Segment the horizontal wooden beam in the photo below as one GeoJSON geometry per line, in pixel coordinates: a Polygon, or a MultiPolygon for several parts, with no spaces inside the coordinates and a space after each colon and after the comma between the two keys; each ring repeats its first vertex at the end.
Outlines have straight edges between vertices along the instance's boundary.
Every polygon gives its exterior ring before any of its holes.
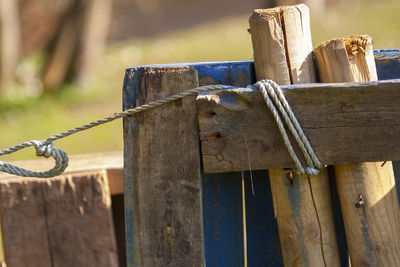
{"type": "MultiPolygon", "coordinates": [[[[290,86],[282,86],[285,95],[317,155],[323,164],[333,164],[357,162],[400,160],[400,80],[387,80],[378,82],[335,84],[314,84],[290,86]]],[[[294,166],[271,114],[267,108],[257,89],[246,89],[242,88],[204,94],[197,97],[197,102],[204,171],[208,173],[236,171],[252,169],[287,168],[294,166]]]]}

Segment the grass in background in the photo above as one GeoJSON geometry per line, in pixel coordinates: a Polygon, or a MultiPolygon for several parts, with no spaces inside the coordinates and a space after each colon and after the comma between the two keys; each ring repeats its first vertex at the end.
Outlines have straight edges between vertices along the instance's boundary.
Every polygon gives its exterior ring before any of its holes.
{"type": "MultiPolygon", "coordinates": [[[[168,33],[153,38],[143,39],[134,39],[109,46],[99,63],[96,78],[87,89],[66,87],[55,95],[45,95],[38,98],[24,95],[15,95],[9,98],[0,99],[0,149],[31,139],[42,139],[56,133],[112,114],[121,110],[122,94],[122,85],[125,68],[137,65],[206,61],[243,60],[252,58],[252,50],[250,36],[247,31],[249,15],[228,18],[183,31],[168,33]]],[[[400,9],[400,1],[357,1],[329,11],[324,15],[313,11],[311,23],[314,47],[323,41],[337,37],[359,34],[370,34],[374,40],[374,48],[379,49],[400,48],[400,33],[398,27],[400,20],[398,13],[400,9]]],[[[55,146],[63,149],[70,154],[119,150],[123,148],[122,121],[120,120],[67,138],[56,142],[55,146]]],[[[2,158],[2,160],[33,158],[33,150],[19,152],[2,158]]]]}

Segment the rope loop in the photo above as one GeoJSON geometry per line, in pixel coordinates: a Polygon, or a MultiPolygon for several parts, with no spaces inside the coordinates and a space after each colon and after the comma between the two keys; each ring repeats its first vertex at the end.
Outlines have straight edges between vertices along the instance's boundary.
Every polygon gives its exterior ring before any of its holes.
{"type": "Polygon", "coordinates": [[[44,141],[32,140],[11,148],[1,151],[0,150],[0,155],[9,154],[28,147],[34,146],[37,156],[42,156],[47,158],[51,157],[55,160],[55,164],[53,168],[47,171],[41,172],[36,172],[24,169],[2,161],[0,161],[0,171],[19,176],[28,177],[48,178],[60,175],[64,172],[68,165],[68,155],[63,150],[59,149],[53,148],[53,143],[47,143],[44,141]]]}
{"type": "Polygon", "coordinates": [[[290,155],[296,166],[297,171],[304,175],[310,176],[311,175],[318,175],[323,166],[314,152],[296,117],[285,97],[280,87],[273,80],[261,80],[256,83],[264,99],[267,106],[270,110],[276,122],[286,147],[290,155]],[[286,131],[283,121],[284,121],[292,134],[304,157],[308,166],[303,167],[293,148],[286,131]]]}

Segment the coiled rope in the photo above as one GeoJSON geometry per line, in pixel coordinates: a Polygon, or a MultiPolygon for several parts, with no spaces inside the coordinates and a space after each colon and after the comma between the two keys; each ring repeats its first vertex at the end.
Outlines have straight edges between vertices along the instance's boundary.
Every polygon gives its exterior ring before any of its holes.
{"type": "MultiPolygon", "coordinates": [[[[44,140],[31,140],[9,148],[0,151],[0,156],[13,153],[27,147],[34,146],[37,156],[53,157],[55,161],[55,166],[50,170],[43,172],[36,172],[28,170],[0,161],[0,171],[20,176],[28,177],[49,178],[62,174],[68,166],[68,157],[64,150],[53,148],[53,142],[57,140],[82,131],[125,117],[148,110],[156,108],[165,104],[185,97],[191,95],[207,91],[212,91],[224,89],[232,89],[237,87],[222,85],[210,85],[193,88],[171,96],[136,107],[84,125],[51,136],[44,140]]],[[[274,82],[270,80],[263,80],[256,83],[268,107],[271,111],[275,119],[289,153],[295,164],[298,171],[303,174],[308,175],[317,175],[322,166],[310,145],[296,118],[284,96],[279,86],[274,82]],[[299,146],[308,165],[309,166],[303,167],[295,152],[290,142],[281,118],[278,112],[280,112],[299,146]]]]}

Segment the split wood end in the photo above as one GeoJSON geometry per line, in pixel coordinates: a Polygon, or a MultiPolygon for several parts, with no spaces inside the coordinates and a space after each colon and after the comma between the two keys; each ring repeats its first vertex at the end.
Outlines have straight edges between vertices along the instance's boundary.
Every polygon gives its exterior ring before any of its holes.
{"type": "Polygon", "coordinates": [[[368,35],[357,35],[353,36],[337,38],[322,43],[318,47],[313,50],[316,57],[318,67],[321,81],[328,82],[360,82],[377,80],[376,68],[373,53],[372,38],[368,35]]]}

